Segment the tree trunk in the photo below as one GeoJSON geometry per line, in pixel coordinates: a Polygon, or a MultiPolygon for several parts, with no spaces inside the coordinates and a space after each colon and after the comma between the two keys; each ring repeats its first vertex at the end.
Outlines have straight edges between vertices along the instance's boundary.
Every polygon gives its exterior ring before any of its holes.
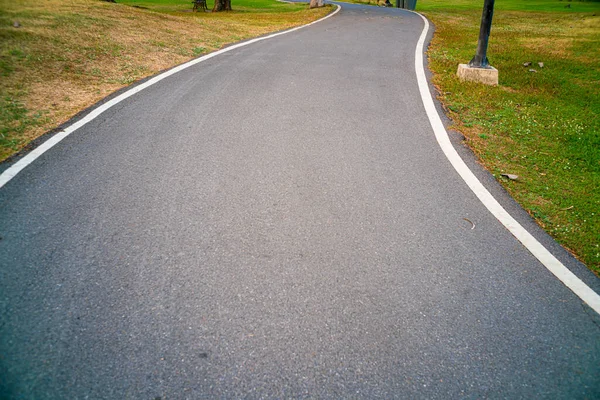
{"type": "Polygon", "coordinates": [[[309,8],[313,8],[322,7],[324,4],[323,0],[310,0],[310,3],[309,8]]]}
{"type": "Polygon", "coordinates": [[[214,6],[212,11],[214,12],[223,11],[230,11],[232,10],[231,5],[231,0],[215,0],[214,6]]]}

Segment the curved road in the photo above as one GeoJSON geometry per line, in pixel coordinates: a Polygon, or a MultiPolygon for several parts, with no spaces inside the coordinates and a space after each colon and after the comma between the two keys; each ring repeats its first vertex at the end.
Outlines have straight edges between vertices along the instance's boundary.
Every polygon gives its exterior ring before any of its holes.
{"type": "MultiPolygon", "coordinates": [[[[539,263],[479,202],[448,162],[436,142],[422,104],[415,76],[413,53],[424,23],[419,16],[400,10],[346,5],[338,15],[305,29],[236,49],[173,75],[118,104],[59,143],[0,189],[0,397],[32,399],[160,399],[317,397],[322,398],[506,398],[591,399],[600,397],[600,318],[539,263]]],[[[457,150],[507,209],[592,289],[598,290],[598,280],[544,234],[475,161],[456,136],[457,150]]]]}

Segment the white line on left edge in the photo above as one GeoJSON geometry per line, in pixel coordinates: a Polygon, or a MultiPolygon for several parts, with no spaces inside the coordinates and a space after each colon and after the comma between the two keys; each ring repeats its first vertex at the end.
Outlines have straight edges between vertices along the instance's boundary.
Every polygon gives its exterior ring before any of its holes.
{"type": "Polygon", "coordinates": [[[425,17],[420,14],[416,13],[424,20],[424,27],[415,50],[415,67],[419,89],[424,106],[436,138],[440,147],[452,165],[464,181],[483,204],[511,233],[521,243],[553,274],[565,285],[600,315],[600,296],[589,287],[566,267],[515,219],[510,215],[484,186],[469,168],[457,152],[450,141],[447,132],[435,107],[429,88],[423,65],[423,47],[429,28],[429,23],[425,17]]]}
{"type": "Polygon", "coordinates": [[[341,6],[337,5],[337,9],[330,14],[318,20],[311,23],[273,34],[263,37],[252,39],[214,52],[188,62],[167,71],[156,76],[141,84],[134,87],[120,95],[96,108],[84,117],[53,136],[25,156],[6,170],[0,176],[0,189],[5,185],[21,171],[43,154],[72,133],[96,118],[110,108],[126,99],[168,77],[197,64],[224,53],[258,42],[293,32],[323,21],[335,15],[341,10],[341,6]]]}

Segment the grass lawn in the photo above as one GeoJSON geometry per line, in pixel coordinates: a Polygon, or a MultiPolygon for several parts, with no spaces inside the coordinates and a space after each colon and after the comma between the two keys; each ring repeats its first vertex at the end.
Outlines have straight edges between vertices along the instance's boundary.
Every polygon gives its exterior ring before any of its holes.
{"type": "Polygon", "coordinates": [[[233,12],[209,13],[192,13],[192,0],[117,0],[117,4],[96,0],[0,0],[0,162],[24,147],[33,139],[66,121],[75,114],[122,87],[198,56],[220,48],[229,43],[311,22],[329,13],[332,7],[310,10],[305,4],[292,5],[271,0],[232,0],[233,12]]]}
{"type": "Polygon", "coordinates": [[[496,3],[488,53],[491,64],[499,70],[499,87],[490,87],[473,83],[460,83],[455,75],[458,63],[466,63],[473,57],[476,47],[483,0],[418,0],[417,9],[433,21],[436,31],[428,53],[435,84],[441,93],[440,98],[454,122],[453,128],[463,133],[481,161],[546,230],[598,274],[600,267],[600,2],[545,0],[501,0],[496,3]],[[501,178],[502,173],[516,174],[520,179],[512,181],[501,178]]]}

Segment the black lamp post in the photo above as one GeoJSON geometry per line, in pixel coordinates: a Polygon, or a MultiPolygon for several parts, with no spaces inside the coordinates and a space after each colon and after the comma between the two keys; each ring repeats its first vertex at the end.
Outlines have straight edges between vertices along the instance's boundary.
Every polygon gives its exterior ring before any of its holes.
{"type": "Polygon", "coordinates": [[[490,68],[486,54],[488,45],[489,37],[491,30],[492,19],[495,0],[484,0],[484,5],[479,36],[476,54],[473,59],[468,63],[469,67],[480,68],[490,68]]]}

